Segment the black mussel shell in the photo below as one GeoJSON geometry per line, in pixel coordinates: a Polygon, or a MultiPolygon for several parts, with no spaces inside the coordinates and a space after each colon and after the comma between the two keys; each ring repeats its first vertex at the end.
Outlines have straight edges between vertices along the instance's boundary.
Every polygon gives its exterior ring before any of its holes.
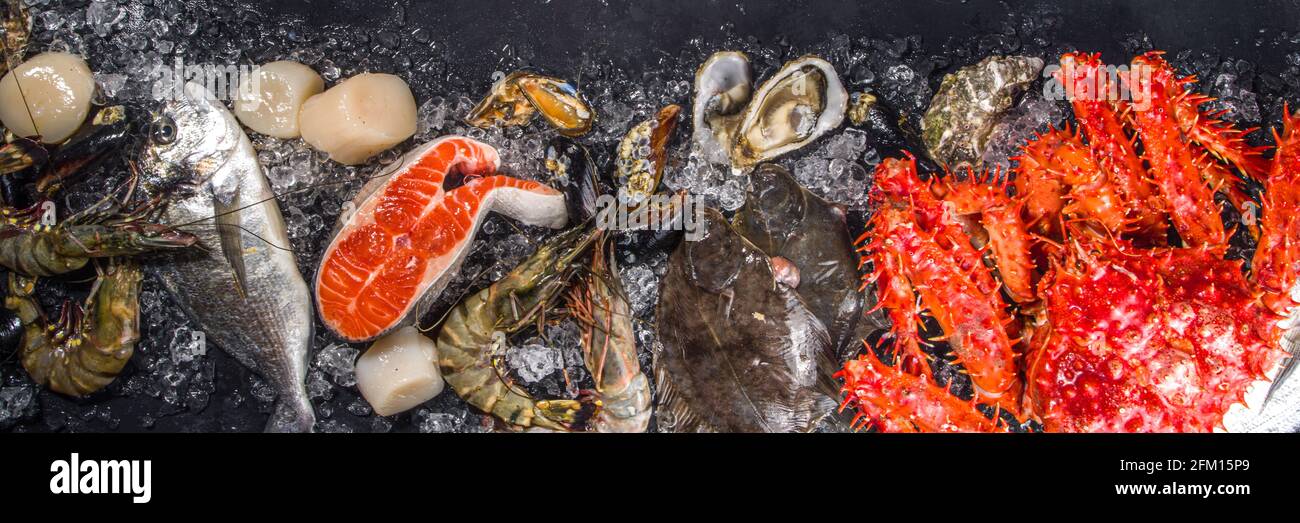
{"type": "Polygon", "coordinates": [[[544,156],[544,166],[551,175],[552,181],[563,185],[571,223],[582,223],[595,216],[597,200],[602,194],[612,194],[612,191],[600,175],[599,170],[587,148],[573,139],[565,137],[557,137],[548,142],[544,156]]]}
{"type": "Polygon", "coordinates": [[[869,110],[867,118],[861,127],[866,131],[868,147],[877,151],[881,158],[900,157],[908,153],[913,154],[917,157],[918,171],[925,173],[941,172],[939,166],[927,156],[927,149],[922,141],[919,126],[899,113],[882,100],[878,100],[869,110]]]}
{"type": "Polygon", "coordinates": [[[49,168],[38,179],[36,187],[39,192],[47,194],[66,184],[78,179],[114,152],[122,150],[130,131],[130,121],[123,106],[113,106],[101,109],[93,118],[51,154],[49,168]]]}

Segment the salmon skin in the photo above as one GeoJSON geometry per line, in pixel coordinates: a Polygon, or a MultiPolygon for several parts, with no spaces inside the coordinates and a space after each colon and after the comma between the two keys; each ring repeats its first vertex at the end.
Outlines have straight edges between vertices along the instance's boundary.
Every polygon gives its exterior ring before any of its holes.
{"type": "Polygon", "coordinates": [[[340,337],[353,342],[371,340],[422,315],[459,268],[487,211],[495,211],[526,224],[558,228],[566,226],[567,214],[563,193],[540,183],[496,174],[500,161],[494,147],[462,136],[447,136],[435,140],[407,154],[373,182],[374,191],[363,190],[355,213],[346,220],[324,253],[315,282],[315,296],[323,324],[340,337]]]}

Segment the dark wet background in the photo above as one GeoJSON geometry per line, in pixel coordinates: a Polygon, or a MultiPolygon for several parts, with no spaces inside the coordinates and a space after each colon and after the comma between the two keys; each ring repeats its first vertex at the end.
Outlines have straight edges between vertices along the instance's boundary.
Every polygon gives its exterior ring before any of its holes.
{"type": "MultiPolygon", "coordinates": [[[[343,33],[368,35],[361,44],[395,36],[401,40],[398,52],[380,53],[371,67],[375,70],[406,70],[408,75],[428,75],[432,80],[409,78],[419,103],[443,88],[448,93],[480,91],[494,71],[529,67],[582,81],[583,70],[620,70],[635,83],[643,71],[655,71],[645,82],[690,81],[696,65],[712,51],[730,48],[778,48],[795,55],[814,51],[828,56],[844,77],[857,75],[833,54],[845,40],[854,51],[882,53],[881,47],[904,41],[905,59],[935,87],[943,74],[993,53],[1025,53],[1053,59],[1053,53],[1068,49],[1100,50],[1107,62],[1124,63],[1136,52],[1164,48],[1184,70],[1210,75],[1230,67],[1244,87],[1259,95],[1260,122],[1276,122],[1282,99],[1300,100],[1300,2],[1155,1],[1043,2],[941,1],[856,2],[663,0],[634,2],[553,0],[533,3],[500,1],[355,1],[285,0],[242,4],[196,0],[213,17],[186,20],[199,28],[192,36],[172,39],[208,60],[213,56],[208,41],[227,39],[226,48],[243,50],[242,59],[255,61],[284,54],[276,45],[343,33]],[[264,23],[273,36],[263,37],[248,22],[264,23]],[[404,55],[416,57],[417,63],[402,63],[404,55]]],[[[268,403],[260,398],[249,372],[219,350],[208,350],[206,364],[187,378],[207,374],[199,404],[154,395],[147,381],[139,391],[121,384],[86,400],[72,400],[41,390],[14,419],[0,418],[0,431],[258,431],[264,426],[268,403]]],[[[341,387],[319,402],[334,412],[321,418],[349,430],[413,430],[424,422],[413,412],[378,421],[372,414],[351,415],[350,408],[358,400],[354,388],[341,387]]],[[[433,414],[457,417],[448,427],[458,429],[476,424],[477,416],[464,417],[464,406],[448,391],[427,406],[433,414]]],[[[0,351],[0,386],[31,389],[14,357],[0,351]]],[[[101,71],[95,60],[113,60],[111,43],[88,42],[92,70],[101,71]]],[[[40,7],[52,11],[85,12],[85,0],[53,0],[40,7]]],[[[346,76],[369,65],[334,57],[346,76]]],[[[163,12],[166,0],[130,2],[163,12]]],[[[308,241],[305,248],[318,251],[323,246],[319,237],[308,241]]],[[[123,374],[123,382],[137,371],[133,362],[123,374]]],[[[166,344],[166,334],[145,335],[166,344]]]]}

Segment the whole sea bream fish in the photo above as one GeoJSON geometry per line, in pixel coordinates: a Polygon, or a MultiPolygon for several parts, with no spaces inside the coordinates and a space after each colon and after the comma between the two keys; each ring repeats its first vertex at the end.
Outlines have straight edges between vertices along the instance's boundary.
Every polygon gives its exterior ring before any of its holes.
{"type": "Polygon", "coordinates": [[[144,191],[148,197],[162,197],[165,222],[197,235],[204,248],[162,258],[150,268],[206,337],[271,384],[279,396],[266,430],[270,432],[310,432],[316,420],[304,386],[313,331],[312,299],[291,251],[283,219],[252,145],[233,115],[200,85],[187,83],[180,98],[166,102],[154,120],[139,160],[144,191]]]}

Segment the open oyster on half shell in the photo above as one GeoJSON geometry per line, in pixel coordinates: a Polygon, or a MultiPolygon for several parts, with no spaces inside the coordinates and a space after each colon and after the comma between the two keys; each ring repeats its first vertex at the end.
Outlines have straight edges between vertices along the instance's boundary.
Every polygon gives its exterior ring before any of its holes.
{"type": "Polygon", "coordinates": [[[744,169],[803,147],[841,124],[845,116],[849,96],[833,66],[819,57],[808,55],[789,62],[751,94],[751,75],[748,59],[743,53],[727,51],[714,54],[697,70],[693,117],[696,128],[696,141],[708,147],[708,140],[714,140],[726,153],[734,168],[744,169]]]}

